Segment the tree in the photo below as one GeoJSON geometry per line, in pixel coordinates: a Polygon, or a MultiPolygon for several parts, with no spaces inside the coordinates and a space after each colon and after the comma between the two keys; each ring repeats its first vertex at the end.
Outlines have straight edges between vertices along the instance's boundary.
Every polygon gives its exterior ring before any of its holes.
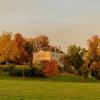
{"type": "Polygon", "coordinates": [[[11,53],[10,57],[11,61],[12,61],[17,64],[25,64],[28,60],[28,55],[25,49],[25,45],[26,41],[20,33],[16,33],[13,40],[11,53]]]}
{"type": "Polygon", "coordinates": [[[71,62],[70,56],[67,54],[66,55],[60,58],[60,60],[64,66],[64,70],[68,72],[69,73],[75,73],[75,69],[72,67],[71,62]]]}
{"type": "Polygon", "coordinates": [[[100,62],[100,53],[99,55],[100,51],[100,38],[96,35],[95,35],[90,39],[88,41],[88,45],[89,49],[88,47],[88,53],[91,55],[92,61],[98,61],[99,60],[100,62]]]}
{"type": "Polygon", "coordinates": [[[99,79],[100,81],[100,62],[98,62],[94,61],[91,65],[90,67],[91,73],[91,74],[95,79],[99,79]]]}
{"type": "Polygon", "coordinates": [[[49,41],[48,37],[44,35],[41,35],[35,38],[36,45],[38,50],[47,50],[49,47],[49,41]]]}
{"type": "Polygon", "coordinates": [[[9,59],[10,56],[11,48],[12,41],[11,32],[3,32],[3,33],[0,38],[0,63],[8,63],[10,61],[10,57],[9,59]]]}
{"type": "Polygon", "coordinates": [[[88,40],[88,51],[86,55],[85,56],[85,61],[87,61],[88,62],[91,73],[91,75],[97,79],[100,79],[100,40],[99,36],[95,35],[91,37],[92,38],[88,40]]]}
{"type": "Polygon", "coordinates": [[[29,59],[29,66],[32,67],[33,54],[33,53],[37,51],[36,44],[34,40],[35,39],[31,39],[27,41],[25,45],[25,50],[27,51],[29,59]]]}
{"type": "Polygon", "coordinates": [[[89,73],[88,63],[84,63],[80,69],[80,74],[86,79],[88,77],[89,73]]]}
{"type": "Polygon", "coordinates": [[[70,45],[68,48],[67,54],[63,57],[62,56],[61,60],[64,65],[65,70],[70,73],[74,73],[78,72],[84,63],[83,58],[84,54],[86,53],[86,49],[84,48],[82,48],[78,46],[74,45],[70,45]]]}
{"type": "Polygon", "coordinates": [[[77,70],[82,66],[84,62],[83,61],[83,55],[85,54],[86,50],[85,49],[75,45],[72,45],[68,47],[68,51],[67,54],[69,55],[70,59],[70,65],[75,67],[76,71],[77,70]]]}

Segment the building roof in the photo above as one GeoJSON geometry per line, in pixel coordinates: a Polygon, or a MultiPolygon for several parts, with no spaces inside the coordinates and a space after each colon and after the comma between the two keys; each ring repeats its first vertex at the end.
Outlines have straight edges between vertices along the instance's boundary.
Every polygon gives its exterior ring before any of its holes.
{"type": "MultiPolygon", "coordinates": [[[[60,53],[66,54],[60,49],[60,46],[59,48],[56,46],[50,46],[46,49],[42,51],[47,51],[60,53]]],[[[43,49],[37,51],[37,52],[42,50],[43,49]]]]}

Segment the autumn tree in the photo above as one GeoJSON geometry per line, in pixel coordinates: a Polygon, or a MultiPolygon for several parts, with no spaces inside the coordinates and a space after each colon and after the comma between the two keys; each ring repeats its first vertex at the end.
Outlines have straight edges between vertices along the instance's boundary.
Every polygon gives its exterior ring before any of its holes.
{"type": "Polygon", "coordinates": [[[97,62],[95,61],[91,64],[90,68],[91,72],[91,76],[92,76],[96,79],[100,80],[100,62],[97,62]]]}
{"type": "Polygon", "coordinates": [[[0,38],[0,63],[7,63],[11,60],[10,59],[11,45],[12,43],[11,32],[3,32],[3,33],[0,38]]]}
{"type": "Polygon", "coordinates": [[[86,61],[88,62],[91,73],[91,75],[97,79],[100,79],[100,40],[99,36],[95,35],[91,37],[92,38],[88,40],[88,50],[87,55],[89,56],[85,56],[86,61]]]}
{"type": "Polygon", "coordinates": [[[26,63],[28,59],[28,55],[25,49],[25,45],[26,41],[20,33],[16,33],[14,36],[12,47],[12,49],[11,53],[10,58],[13,62],[18,64],[22,64],[26,63]]]}
{"type": "Polygon", "coordinates": [[[49,46],[49,41],[48,37],[44,35],[41,35],[35,38],[36,45],[38,50],[47,50],[49,46]]]}
{"type": "Polygon", "coordinates": [[[93,35],[95,36],[92,36],[92,38],[88,40],[88,48],[89,46],[88,51],[88,55],[89,53],[92,59],[92,61],[100,61],[100,39],[97,35],[93,35]]]}

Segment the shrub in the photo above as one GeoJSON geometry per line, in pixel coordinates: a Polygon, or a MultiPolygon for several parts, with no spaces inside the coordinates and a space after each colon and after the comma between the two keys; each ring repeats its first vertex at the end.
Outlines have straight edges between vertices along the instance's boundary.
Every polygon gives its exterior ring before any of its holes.
{"type": "Polygon", "coordinates": [[[33,65],[34,75],[37,76],[43,76],[43,66],[40,62],[40,64],[35,64],[33,65]]]}
{"type": "Polygon", "coordinates": [[[75,67],[69,65],[65,67],[65,71],[67,71],[67,72],[72,74],[76,72],[75,67]]]}
{"type": "Polygon", "coordinates": [[[0,65],[0,73],[5,72],[6,72],[6,70],[7,66],[5,65],[0,65]]]}
{"type": "Polygon", "coordinates": [[[51,61],[44,64],[43,71],[44,76],[48,77],[53,76],[55,76],[59,74],[59,70],[57,69],[59,69],[56,61],[55,60],[51,60],[51,61]]]}
{"type": "Polygon", "coordinates": [[[66,72],[65,71],[65,70],[63,66],[58,66],[60,73],[66,72]]]}
{"type": "Polygon", "coordinates": [[[8,71],[11,76],[16,76],[23,77],[21,76],[26,77],[31,77],[35,74],[34,73],[33,69],[26,65],[15,65],[11,66],[12,65],[8,66],[8,71]]]}
{"type": "Polygon", "coordinates": [[[89,71],[88,64],[84,63],[86,64],[82,64],[84,65],[80,68],[79,73],[81,75],[86,79],[88,77],[89,73],[89,71]]]}
{"type": "Polygon", "coordinates": [[[100,79],[100,62],[96,62],[96,61],[92,63],[90,67],[91,72],[91,76],[92,76],[96,79],[100,79]]]}
{"type": "Polygon", "coordinates": [[[8,66],[6,68],[6,72],[8,72],[11,76],[11,73],[15,73],[12,71],[15,69],[15,65],[13,64],[9,64],[5,66],[8,66]]]}

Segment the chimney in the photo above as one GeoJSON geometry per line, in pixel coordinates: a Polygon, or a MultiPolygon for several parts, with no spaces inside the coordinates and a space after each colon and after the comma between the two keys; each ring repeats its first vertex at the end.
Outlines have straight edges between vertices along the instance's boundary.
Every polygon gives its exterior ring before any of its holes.
{"type": "Polygon", "coordinates": [[[61,51],[61,47],[59,45],[59,53],[61,51]]]}

